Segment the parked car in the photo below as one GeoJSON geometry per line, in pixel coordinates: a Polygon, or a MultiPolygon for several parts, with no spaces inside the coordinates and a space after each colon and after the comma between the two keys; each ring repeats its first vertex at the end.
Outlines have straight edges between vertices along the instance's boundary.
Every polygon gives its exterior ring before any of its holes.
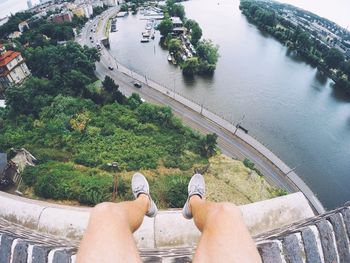
{"type": "Polygon", "coordinates": [[[142,87],[142,84],[138,82],[135,82],[134,85],[135,87],[140,88],[142,87]]]}

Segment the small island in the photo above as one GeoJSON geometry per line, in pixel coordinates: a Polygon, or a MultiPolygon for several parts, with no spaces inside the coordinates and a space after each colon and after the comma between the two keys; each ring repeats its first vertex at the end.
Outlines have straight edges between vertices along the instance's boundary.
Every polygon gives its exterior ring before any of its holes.
{"type": "Polygon", "coordinates": [[[184,75],[189,76],[194,76],[195,74],[204,75],[210,75],[214,73],[219,56],[218,49],[220,48],[210,40],[201,40],[202,36],[202,30],[196,21],[186,18],[183,5],[177,3],[173,0],[168,0],[165,6],[163,6],[164,17],[157,28],[160,32],[162,36],[162,44],[169,49],[168,61],[181,67],[184,75]]]}

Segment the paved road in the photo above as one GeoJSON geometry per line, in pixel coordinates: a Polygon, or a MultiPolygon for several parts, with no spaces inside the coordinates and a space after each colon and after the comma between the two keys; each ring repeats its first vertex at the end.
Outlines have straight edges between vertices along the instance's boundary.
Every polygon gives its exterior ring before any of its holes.
{"type": "MultiPolygon", "coordinates": [[[[284,173],[259,152],[244,141],[239,138],[231,132],[206,118],[199,113],[185,106],[181,103],[147,85],[143,84],[141,89],[134,87],[135,80],[131,71],[119,64],[111,55],[107,49],[103,48],[101,52],[102,54],[100,63],[96,63],[96,74],[101,80],[107,75],[111,76],[120,87],[120,90],[127,96],[135,92],[140,94],[142,98],[149,102],[157,104],[170,106],[175,114],[181,118],[186,125],[203,133],[216,133],[218,136],[218,145],[222,152],[228,156],[242,160],[246,157],[256,164],[255,165],[264,175],[267,181],[272,185],[290,192],[302,191],[310,202],[316,213],[320,213],[324,212],[323,206],[309,188],[304,183],[303,187],[298,186],[284,173]],[[115,70],[109,70],[108,67],[113,67],[115,70]]],[[[96,42],[103,38],[104,34],[104,29],[109,16],[117,12],[119,8],[114,8],[109,10],[99,17],[95,18],[92,22],[89,22],[83,30],[81,36],[76,39],[81,44],[85,44],[91,47],[96,45],[96,42]],[[92,44],[90,36],[94,42],[92,44]]]]}

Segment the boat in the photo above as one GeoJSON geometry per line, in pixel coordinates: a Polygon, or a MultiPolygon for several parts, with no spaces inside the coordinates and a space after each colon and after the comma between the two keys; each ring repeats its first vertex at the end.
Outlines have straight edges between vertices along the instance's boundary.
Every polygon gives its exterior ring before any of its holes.
{"type": "Polygon", "coordinates": [[[150,32],[146,31],[148,32],[142,32],[142,36],[145,38],[149,38],[150,36],[150,32]]]}
{"type": "Polygon", "coordinates": [[[142,38],[140,42],[143,43],[149,42],[150,41],[149,38],[142,38]]]}

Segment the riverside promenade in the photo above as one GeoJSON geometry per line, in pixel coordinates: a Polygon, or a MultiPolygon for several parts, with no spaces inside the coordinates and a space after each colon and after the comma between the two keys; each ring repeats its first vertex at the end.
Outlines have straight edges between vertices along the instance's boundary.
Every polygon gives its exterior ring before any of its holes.
{"type": "MultiPolygon", "coordinates": [[[[151,98],[151,101],[161,104],[170,106],[180,118],[185,119],[185,123],[192,128],[206,132],[214,132],[218,134],[218,145],[224,154],[241,159],[248,158],[254,162],[256,166],[264,175],[267,181],[273,185],[290,192],[294,192],[301,191],[306,197],[316,212],[320,214],[325,212],[324,207],[312,191],[295,172],[273,153],[257,140],[237,127],[232,123],[210,110],[190,99],[165,86],[158,83],[147,77],[132,70],[125,66],[112,56],[109,49],[103,48],[101,51],[101,61],[97,63],[96,74],[101,80],[107,75],[112,76],[120,86],[121,91],[128,95],[132,92],[140,93],[143,97],[151,98]],[[136,81],[144,84],[142,89],[137,89],[132,85],[136,81]],[[108,67],[114,67],[113,71],[109,70],[108,67]]],[[[91,46],[88,35],[90,34],[92,25],[98,22],[100,26],[96,31],[96,38],[101,39],[105,37],[104,32],[110,18],[115,16],[118,12],[120,8],[113,8],[108,10],[99,18],[98,18],[83,30],[82,35],[77,41],[82,45],[86,44],[91,46]]]]}

